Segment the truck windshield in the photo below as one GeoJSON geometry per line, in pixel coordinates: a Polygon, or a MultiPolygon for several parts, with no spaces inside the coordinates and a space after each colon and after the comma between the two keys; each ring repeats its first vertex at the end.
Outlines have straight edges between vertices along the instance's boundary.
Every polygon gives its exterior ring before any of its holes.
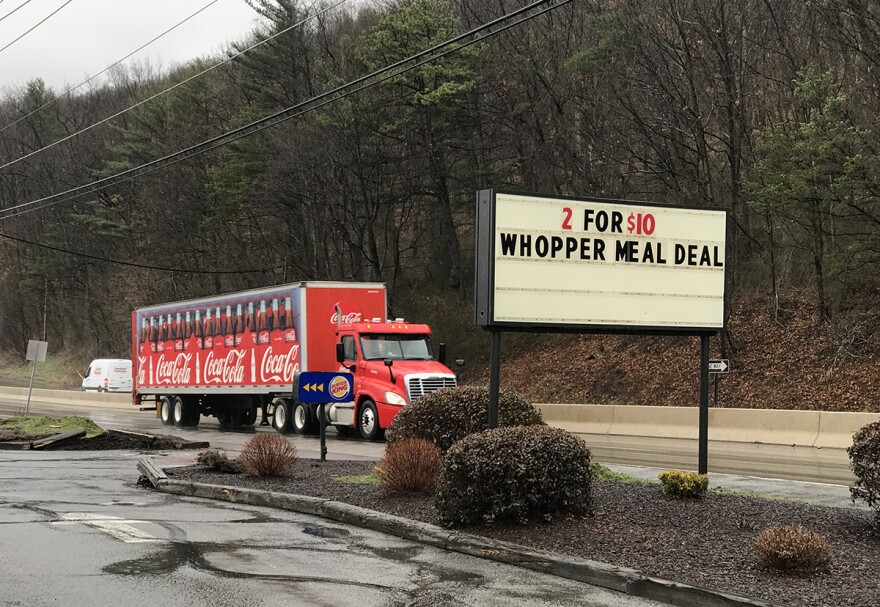
{"type": "Polygon", "coordinates": [[[417,360],[433,360],[433,354],[429,335],[383,334],[361,335],[360,341],[364,359],[369,360],[394,359],[417,360]]]}

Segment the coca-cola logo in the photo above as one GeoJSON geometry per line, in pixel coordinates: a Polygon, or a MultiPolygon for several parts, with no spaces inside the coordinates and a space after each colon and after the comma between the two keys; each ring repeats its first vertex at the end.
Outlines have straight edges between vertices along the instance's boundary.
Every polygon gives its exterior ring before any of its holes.
{"type": "Polygon", "coordinates": [[[143,356],[138,356],[138,370],[137,381],[138,385],[146,385],[146,379],[147,357],[143,356]]]}
{"type": "Polygon", "coordinates": [[[352,324],[362,322],[362,316],[363,316],[361,312],[355,312],[343,313],[340,320],[340,318],[336,311],[334,311],[330,319],[330,323],[334,325],[338,323],[341,324],[352,324]]]}
{"type": "Polygon", "coordinates": [[[185,354],[180,353],[170,360],[166,360],[164,354],[159,357],[156,367],[156,384],[188,385],[191,381],[191,375],[190,362],[192,358],[192,353],[185,354]]]}
{"type": "Polygon", "coordinates": [[[215,358],[213,351],[209,352],[205,360],[204,373],[204,380],[206,384],[216,383],[221,384],[240,384],[244,383],[244,378],[245,368],[244,363],[245,351],[241,350],[229,351],[223,358],[215,358]]]}
{"type": "Polygon", "coordinates": [[[298,358],[299,344],[292,346],[286,353],[274,354],[272,346],[268,347],[262,359],[260,367],[260,382],[282,382],[287,383],[292,382],[294,374],[299,370],[298,358]]]}

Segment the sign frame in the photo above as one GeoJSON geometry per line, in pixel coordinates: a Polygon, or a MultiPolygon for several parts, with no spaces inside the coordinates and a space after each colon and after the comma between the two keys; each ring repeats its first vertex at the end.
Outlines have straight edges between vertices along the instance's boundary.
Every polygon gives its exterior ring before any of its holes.
{"type": "Polygon", "coordinates": [[[728,267],[731,250],[731,239],[727,237],[730,230],[730,214],[726,210],[708,206],[671,205],[658,203],[595,197],[579,197],[537,194],[523,191],[503,189],[485,189],[477,192],[475,271],[475,303],[474,316],[475,324],[487,330],[509,332],[602,334],[655,335],[713,335],[727,330],[729,315],[729,280],[728,267]],[[493,321],[496,247],[495,235],[496,219],[496,202],[498,194],[574,202],[594,202],[606,205],[632,205],[665,209],[709,211],[724,213],[725,219],[724,265],[722,326],[718,327],[598,324],[565,324],[561,323],[493,321]]]}

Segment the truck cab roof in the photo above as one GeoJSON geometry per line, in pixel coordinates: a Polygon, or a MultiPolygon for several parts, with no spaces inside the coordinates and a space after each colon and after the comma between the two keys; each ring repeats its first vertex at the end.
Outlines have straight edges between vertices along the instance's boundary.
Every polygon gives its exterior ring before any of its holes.
{"type": "Polygon", "coordinates": [[[426,324],[421,324],[391,321],[392,322],[382,321],[378,322],[364,322],[339,325],[339,332],[348,331],[363,334],[431,334],[431,328],[426,324]]]}

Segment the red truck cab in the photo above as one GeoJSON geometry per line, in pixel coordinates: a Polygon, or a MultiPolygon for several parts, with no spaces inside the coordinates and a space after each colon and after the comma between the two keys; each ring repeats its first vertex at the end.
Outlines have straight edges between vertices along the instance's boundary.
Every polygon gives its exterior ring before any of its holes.
{"type": "Polygon", "coordinates": [[[352,373],[354,380],[356,426],[364,438],[373,439],[378,438],[402,408],[419,396],[446,387],[456,387],[456,376],[445,365],[443,360],[436,360],[431,338],[431,328],[424,324],[412,324],[401,320],[384,322],[378,321],[339,325],[337,332],[337,359],[341,364],[340,370],[352,373]]]}

